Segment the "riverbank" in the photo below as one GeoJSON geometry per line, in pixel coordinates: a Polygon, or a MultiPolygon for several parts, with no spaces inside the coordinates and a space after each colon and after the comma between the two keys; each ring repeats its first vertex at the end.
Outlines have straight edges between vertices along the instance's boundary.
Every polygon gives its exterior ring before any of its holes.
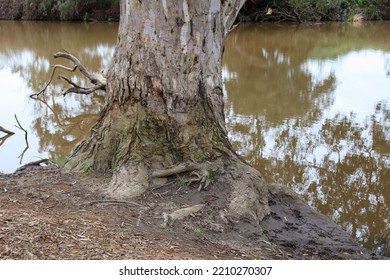
{"type": "Polygon", "coordinates": [[[313,210],[294,193],[285,187],[278,185],[269,185],[269,201],[272,213],[259,225],[254,224],[247,220],[224,219],[218,218],[215,212],[222,198],[218,196],[218,186],[214,186],[208,191],[199,192],[191,188],[183,189],[176,186],[168,186],[148,193],[132,202],[114,201],[106,197],[101,191],[109,181],[108,177],[92,175],[65,173],[58,168],[37,168],[0,176],[0,221],[2,228],[0,235],[0,259],[7,259],[382,259],[361,247],[341,228],[324,216],[313,210]],[[164,213],[179,209],[184,209],[200,203],[205,205],[201,210],[187,217],[164,226],[164,213]]]}
{"type": "MultiPolygon", "coordinates": [[[[388,1],[354,1],[350,0],[340,1],[316,1],[306,0],[298,1],[284,0],[280,1],[262,0],[248,0],[244,5],[239,14],[238,20],[242,22],[275,22],[286,21],[303,23],[303,22],[334,21],[390,20],[390,7],[388,1]]],[[[119,1],[113,0],[97,1],[99,0],[84,1],[70,0],[54,1],[32,0],[23,1],[11,0],[0,0],[0,19],[11,20],[66,20],[89,21],[118,21],[120,13],[119,8],[119,1]]]]}
{"type": "Polygon", "coordinates": [[[57,3],[61,1],[50,1],[30,0],[26,1],[10,0],[0,0],[0,20],[57,20],[92,21],[119,21],[119,5],[118,1],[71,1],[73,0],[62,1],[62,5],[57,3]]]}

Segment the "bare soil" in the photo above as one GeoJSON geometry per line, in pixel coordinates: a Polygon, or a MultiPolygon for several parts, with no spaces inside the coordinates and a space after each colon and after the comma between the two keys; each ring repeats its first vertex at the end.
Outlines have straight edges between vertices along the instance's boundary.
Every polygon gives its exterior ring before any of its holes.
{"type": "Polygon", "coordinates": [[[238,220],[231,217],[224,217],[220,208],[224,198],[218,196],[218,189],[222,186],[213,186],[206,191],[172,185],[154,190],[131,202],[113,201],[103,195],[101,191],[108,183],[110,178],[102,176],[65,173],[57,168],[39,168],[0,176],[0,259],[172,259],[376,259],[381,258],[362,248],[343,230],[324,216],[312,209],[291,191],[281,186],[273,185],[269,186],[272,213],[259,225],[246,218],[238,220]],[[163,213],[170,213],[178,209],[184,209],[200,203],[205,205],[201,210],[183,219],[164,225],[163,213]]]}

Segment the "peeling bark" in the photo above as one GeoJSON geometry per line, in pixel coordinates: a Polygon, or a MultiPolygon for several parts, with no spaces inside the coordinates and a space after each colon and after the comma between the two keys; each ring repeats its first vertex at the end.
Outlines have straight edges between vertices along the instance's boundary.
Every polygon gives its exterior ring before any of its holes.
{"type": "Polygon", "coordinates": [[[76,147],[65,167],[72,170],[84,170],[91,167],[98,172],[112,172],[112,180],[107,190],[109,196],[120,199],[130,198],[139,195],[156,186],[156,179],[163,177],[170,181],[178,173],[189,182],[195,182],[200,184],[199,190],[209,187],[210,183],[206,177],[213,173],[212,184],[226,184],[224,195],[229,196],[230,204],[226,206],[229,213],[240,216],[250,214],[255,220],[261,220],[269,211],[265,184],[259,173],[241,160],[233,150],[228,140],[224,117],[222,83],[222,57],[224,40],[230,29],[244,0],[204,1],[152,1],[122,0],[118,42],[111,67],[108,73],[106,103],[100,118],[89,138],[76,147]]]}

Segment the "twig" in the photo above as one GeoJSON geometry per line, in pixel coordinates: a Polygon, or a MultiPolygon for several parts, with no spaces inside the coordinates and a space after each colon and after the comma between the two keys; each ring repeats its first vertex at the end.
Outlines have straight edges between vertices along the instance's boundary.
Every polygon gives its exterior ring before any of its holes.
{"type": "Polygon", "coordinates": [[[63,94],[63,96],[65,96],[69,93],[74,93],[87,95],[92,93],[96,91],[97,90],[104,90],[104,87],[100,85],[98,85],[96,86],[85,89],[85,88],[72,87],[66,90],[63,94]]]}
{"type": "Polygon", "coordinates": [[[53,79],[55,72],[57,68],[63,69],[70,72],[74,72],[77,68],[78,66],[76,65],[72,68],[66,67],[62,65],[55,65],[51,68],[53,68],[51,75],[51,76],[48,82],[42,90],[37,93],[33,94],[30,95],[31,98],[39,96],[41,94],[46,91],[47,88],[51,83],[53,79]]]}
{"type": "Polygon", "coordinates": [[[11,135],[15,134],[15,133],[11,131],[4,128],[5,127],[0,126],[0,131],[6,133],[7,134],[11,134],[11,135]]]}
{"type": "Polygon", "coordinates": [[[132,206],[144,207],[144,206],[135,202],[120,200],[94,200],[96,201],[92,201],[81,205],[87,206],[86,205],[90,206],[96,204],[104,203],[111,204],[126,204],[132,206]]]}
{"type": "Polygon", "coordinates": [[[8,134],[0,138],[0,146],[3,145],[6,140],[7,139],[12,136],[12,134],[8,134]]]}
{"type": "Polygon", "coordinates": [[[20,158],[20,164],[21,164],[25,153],[28,149],[29,147],[28,138],[28,134],[27,130],[24,129],[21,125],[16,115],[16,113],[14,116],[18,125],[16,126],[15,124],[15,127],[25,132],[25,138],[26,146],[22,153],[18,158],[20,158]]]}

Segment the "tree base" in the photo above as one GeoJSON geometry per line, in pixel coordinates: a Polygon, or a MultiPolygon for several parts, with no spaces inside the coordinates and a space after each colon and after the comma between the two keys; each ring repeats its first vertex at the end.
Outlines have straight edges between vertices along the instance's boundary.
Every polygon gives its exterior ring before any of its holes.
{"type": "MultiPolygon", "coordinates": [[[[115,199],[126,200],[141,196],[146,193],[153,192],[163,189],[171,188],[175,190],[184,189],[192,189],[191,193],[197,192],[204,194],[213,190],[218,189],[218,197],[223,197],[223,203],[219,203],[219,207],[228,216],[233,216],[240,219],[245,218],[255,221],[260,221],[271,212],[268,203],[268,191],[265,182],[259,172],[239,159],[233,153],[230,159],[220,157],[210,162],[199,164],[190,162],[184,163],[165,169],[156,169],[152,170],[143,164],[133,165],[130,163],[124,164],[113,173],[111,181],[108,187],[102,191],[109,197],[115,199]]],[[[69,163],[82,162],[73,156],[71,161],[64,167],[69,170],[75,170],[75,166],[69,163]]]]}

